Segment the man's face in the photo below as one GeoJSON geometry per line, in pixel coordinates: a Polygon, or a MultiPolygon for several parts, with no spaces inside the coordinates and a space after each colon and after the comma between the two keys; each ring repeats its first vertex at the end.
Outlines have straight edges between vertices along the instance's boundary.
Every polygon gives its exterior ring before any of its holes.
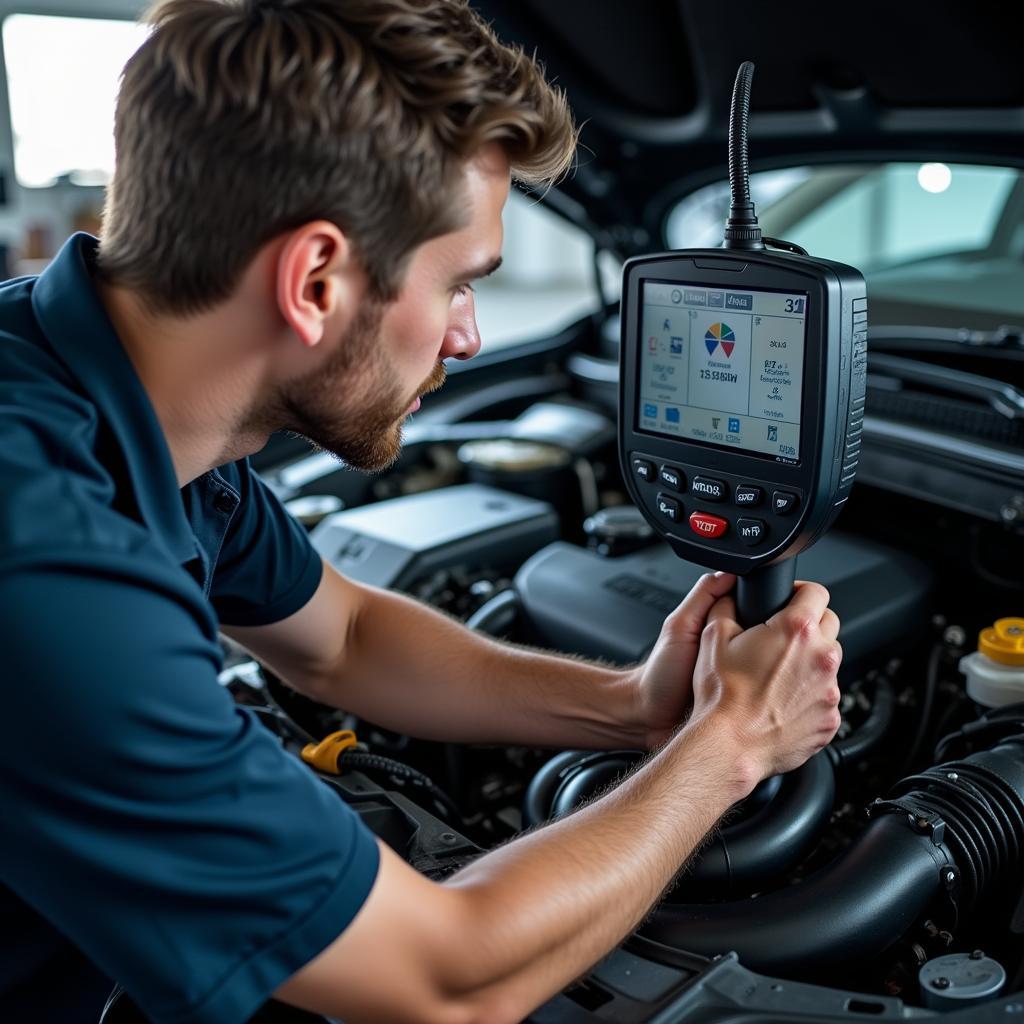
{"type": "Polygon", "coordinates": [[[399,296],[386,305],[366,298],[353,321],[333,345],[330,353],[317,371],[291,383],[282,397],[287,427],[356,468],[378,471],[396,461],[401,448],[402,427],[407,416],[418,409],[420,396],[441,387],[445,379],[445,358],[469,359],[480,349],[471,282],[497,268],[502,240],[501,212],[509,193],[509,163],[498,146],[489,146],[467,165],[464,194],[468,219],[464,227],[424,243],[413,254],[399,296]]]}

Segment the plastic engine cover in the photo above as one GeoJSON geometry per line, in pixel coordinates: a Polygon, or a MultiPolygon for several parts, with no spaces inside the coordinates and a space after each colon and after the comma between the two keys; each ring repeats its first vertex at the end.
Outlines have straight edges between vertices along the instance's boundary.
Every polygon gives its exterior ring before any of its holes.
{"type": "MultiPolygon", "coordinates": [[[[645,657],[656,640],[663,621],[706,569],[678,558],[663,544],[617,558],[605,558],[592,551],[557,541],[538,552],[523,565],[514,580],[522,602],[529,643],[627,665],[645,657]]],[[[928,597],[933,575],[924,563],[877,543],[833,530],[797,559],[797,578],[823,583],[831,592],[831,606],[843,622],[840,637],[845,654],[840,678],[852,680],[887,656],[906,653],[921,636],[928,622],[928,597]]]]}

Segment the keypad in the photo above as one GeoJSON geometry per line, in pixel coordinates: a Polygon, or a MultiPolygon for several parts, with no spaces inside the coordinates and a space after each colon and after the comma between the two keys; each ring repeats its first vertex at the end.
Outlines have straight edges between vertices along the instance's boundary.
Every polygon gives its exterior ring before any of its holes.
{"type": "Polygon", "coordinates": [[[750,548],[768,548],[784,540],[798,525],[795,513],[800,509],[804,495],[795,489],[775,487],[764,481],[703,475],[693,467],[664,462],[641,452],[630,453],[629,460],[643,502],[648,511],[662,521],[670,533],[680,537],[688,534],[694,539],[738,553],[750,548]]]}

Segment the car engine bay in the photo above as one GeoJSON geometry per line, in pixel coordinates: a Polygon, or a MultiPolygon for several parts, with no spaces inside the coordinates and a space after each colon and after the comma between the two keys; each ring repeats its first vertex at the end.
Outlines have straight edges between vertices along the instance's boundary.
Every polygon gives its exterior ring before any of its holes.
{"type": "MultiPolygon", "coordinates": [[[[940,341],[905,368],[882,356],[870,371],[862,474],[835,529],[798,559],[797,576],[824,583],[842,623],[842,727],[832,744],[792,774],[766,780],[719,825],[636,935],[563,993],[530,1016],[529,1021],[658,1021],[719,1019],[726,1010],[765,1014],[802,1007],[809,1020],[894,1019],[960,1011],[971,1021],[1021,1012],[1024,976],[1024,702],[984,708],[968,696],[959,662],[976,649],[979,629],[1021,611],[1024,574],[1024,469],[1018,447],[987,437],[976,426],[993,407],[975,399],[975,418],[936,419],[954,372],[936,382],[927,372],[964,357],[940,341]]],[[[314,544],[332,565],[356,580],[401,590],[497,638],[621,666],[643,660],[667,615],[704,570],[677,559],[626,500],[615,448],[614,364],[605,356],[569,354],[563,364],[463,393],[459,388],[409,425],[405,452],[394,470],[371,480],[322,455],[303,454],[263,468],[266,479],[311,526],[314,544]]],[[[322,746],[321,777],[418,870],[440,880],[488,849],[580,806],[624,776],[644,755],[637,751],[564,751],[441,744],[398,735],[299,696],[230,645],[222,682],[297,754],[322,746]]],[[[1018,347],[997,364],[1002,381],[1019,379],[1023,353],[1018,347]]]]}

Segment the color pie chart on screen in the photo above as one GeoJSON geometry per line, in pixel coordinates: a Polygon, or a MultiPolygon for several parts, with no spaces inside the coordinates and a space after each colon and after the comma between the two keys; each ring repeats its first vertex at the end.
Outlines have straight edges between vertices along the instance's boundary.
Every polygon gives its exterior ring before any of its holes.
{"type": "Polygon", "coordinates": [[[732,329],[725,323],[716,322],[709,327],[705,335],[705,343],[710,357],[715,354],[716,349],[720,346],[726,357],[730,357],[736,343],[736,338],[732,329]]]}

